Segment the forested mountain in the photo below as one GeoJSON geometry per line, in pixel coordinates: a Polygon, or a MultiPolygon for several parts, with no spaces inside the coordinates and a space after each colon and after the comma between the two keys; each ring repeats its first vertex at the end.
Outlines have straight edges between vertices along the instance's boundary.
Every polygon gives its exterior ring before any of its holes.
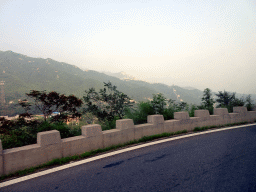
{"type": "Polygon", "coordinates": [[[84,91],[92,87],[93,87],[97,90],[103,88],[103,82],[111,81],[113,85],[116,85],[118,90],[128,95],[136,101],[144,101],[152,98],[152,94],[163,93],[166,98],[176,100],[176,102],[182,101],[195,104],[200,104],[203,91],[195,89],[188,90],[177,86],[169,86],[164,84],[156,83],[153,84],[142,81],[134,80],[124,80],[95,71],[91,70],[82,70],[76,66],[50,59],[34,58],[30,57],[10,51],[0,51],[0,81],[5,81],[4,89],[6,104],[17,102],[18,99],[25,99],[25,93],[27,93],[31,90],[37,90],[56,91],[67,95],[71,94],[81,98],[84,94],[84,91]]]}

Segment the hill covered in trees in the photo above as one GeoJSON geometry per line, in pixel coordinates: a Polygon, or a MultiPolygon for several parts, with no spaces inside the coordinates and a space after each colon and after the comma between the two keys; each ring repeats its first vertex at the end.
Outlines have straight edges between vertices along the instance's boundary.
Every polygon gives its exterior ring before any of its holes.
{"type": "MultiPolygon", "coordinates": [[[[29,93],[30,90],[53,91],[68,95],[74,95],[81,98],[89,88],[94,87],[96,91],[100,90],[103,86],[103,82],[110,82],[118,88],[122,92],[126,94],[135,101],[143,101],[152,99],[152,94],[162,93],[166,98],[176,100],[176,102],[184,101],[184,102],[196,104],[200,104],[203,92],[197,89],[189,90],[176,86],[170,86],[158,83],[153,84],[142,81],[134,80],[124,80],[92,70],[83,70],[74,65],[56,61],[49,58],[47,59],[29,57],[21,54],[10,51],[0,51],[0,81],[5,81],[4,89],[6,104],[8,104],[9,110],[7,110],[9,115],[14,115],[15,111],[10,105],[17,103],[18,99],[25,99],[26,97],[25,93],[29,93]]],[[[1,115],[8,115],[6,114],[0,114],[1,115]]]]}

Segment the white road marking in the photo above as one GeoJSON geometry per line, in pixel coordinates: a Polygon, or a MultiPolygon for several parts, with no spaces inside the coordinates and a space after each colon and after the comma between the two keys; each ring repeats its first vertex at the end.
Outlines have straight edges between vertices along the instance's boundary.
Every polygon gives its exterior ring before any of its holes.
{"type": "Polygon", "coordinates": [[[108,157],[126,152],[134,150],[141,148],[158,144],[166,142],[180,139],[210,133],[216,132],[233,129],[244,127],[253,126],[251,125],[256,125],[256,123],[252,124],[244,125],[239,126],[224,128],[206,131],[201,132],[197,133],[189,134],[175,137],[161,140],[148,143],[124,149],[123,149],[105,154],[79,161],[65,165],[54,168],[40,172],[36,173],[26,176],[15,179],[1,183],[0,184],[0,188],[8,186],[14,184],[31,179],[41,176],[45,175],[62,170],[76,166],[90,162],[100,159],[108,157]]]}

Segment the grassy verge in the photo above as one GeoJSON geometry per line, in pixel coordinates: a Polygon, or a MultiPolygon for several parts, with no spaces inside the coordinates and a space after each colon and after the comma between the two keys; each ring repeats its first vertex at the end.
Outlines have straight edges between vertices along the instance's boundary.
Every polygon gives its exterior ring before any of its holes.
{"type": "MultiPolygon", "coordinates": [[[[43,168],[50,168],[57,165],[61,165],[71,162],[69,161],[80,160],[85,159],[85,158],[108,151],[118,149],[127,146],[139,143],[142,143],[160,138],[168,137],[185,133],[187,133],[187,130],[181,130],[183,131],[179,131],[170,133],[165,133],[149,136],[145,136],[137,140],[134,140],[123,144],[115,145],[106,148],[100,149],[95,150],[78,155],[56,159],[53,160],[41,165],[22,170],[11,174],[5,175],[0,177],[0,181],[14,177],[18,177],[27,175],[35,172],[43,168]]],[[[248,124],[248,122],[238,122],[240,123],[235,123],[216,126],[196,127],[192,130],[195,132],[202,131],[213,128],[219,128],[231,126],[238,125],[248,124]]]]}
{"type": "Polygon", "coordinates": [[[244,121],[245,122],[231,123],[222,125],[210,126],[199,127],[195,127],[193,130],[194,132],[203,131],[214,128],[220,128],[233,126],[237,125],[241,125],[248,124],[248,122],[244,121]]]}

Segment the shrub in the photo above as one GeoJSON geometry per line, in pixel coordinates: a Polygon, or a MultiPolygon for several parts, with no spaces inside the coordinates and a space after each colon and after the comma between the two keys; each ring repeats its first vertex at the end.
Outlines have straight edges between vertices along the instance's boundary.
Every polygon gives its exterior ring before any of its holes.
{"type": "Polygon", "coordinates": [[[35,144],[37,143],[37,133],[40,132],[53,130],[57,130],[60,132],[61,138],[65,138],[70,137],[81,135],[81,129],[77,127],[78,128],[71,129],[65,124],[63,122],[51,123],[47,122],[49,121],[42,122],[40,123],[36,121],[27,122],[20,119],[17,120],[12,122],[8,124],[10,126],[1,129],[6,130],[4,129],[8,130],[2,134],[0,138],[2,142],[3,149],[5,149],[24,146],[26,145],[35,144]]]}
{"type": "Polygon", "coordinates": [[[116,120],[117,120],[120,118],[117,116],[116,115],[112,121],[104,120],[106,121],[101,121],[100,124],[102,128],[102,131],[106,130],[115,129],[116,127],[116,120]]]}
{"type": "Polygon", "coordinates": [[[124,117],[128,118],[133,119],[135,125],[140,124],[147,123],[147,116],[155,114],[154,111],[153,107],[149,101],[147,102],[141,102],[138,104],[136,109],[127,109],[126,112],[126,116],[124,117]]]}

